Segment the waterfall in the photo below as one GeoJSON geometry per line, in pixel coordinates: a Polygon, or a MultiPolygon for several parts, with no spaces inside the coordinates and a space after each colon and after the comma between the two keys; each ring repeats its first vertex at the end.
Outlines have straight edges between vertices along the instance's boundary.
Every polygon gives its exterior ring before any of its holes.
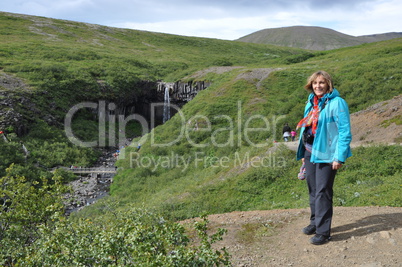
{"type": "Polygon", "coordinates": [[[29,154],[29,151],[28,150],[24,144],[22,144],[22,149],[24,150],[25,156],[26,158],[29,154]]]}
{"type": "Polygon", "coordinates": [[[163,123],[170,119],[170,103],[169,88],[167,87],[165,87],[164,98],[163,119],[163,123]]]}

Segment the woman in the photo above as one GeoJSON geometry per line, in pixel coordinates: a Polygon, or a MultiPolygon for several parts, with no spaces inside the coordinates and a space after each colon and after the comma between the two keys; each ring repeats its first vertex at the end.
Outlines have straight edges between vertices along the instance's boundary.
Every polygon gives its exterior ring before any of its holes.
{"type": "Polygon", "coordinates": [[[323,244],[329,241],[331,237],[331,226],[333,211],[333,204],[332,200],[334,179],[337,171],[351,155],[350,144],[352,137],[351,132],[349,111],[346,101],[340,97],[339,93],[333,86],[331,77],[326,71],[319,71],[312,74],[308,79],[305,89],[310,93],[304,112],[304,118],[298,123],[297,128],[301,128],[298,151],[297,152],[297,160],[301,159],[305,164],[311,214],[310,217],[310,224],[301,231],[308,235],[316,234],[310,239],[310,243],[317,245],[323,244]]]}
{"type": "Polygon", "coordinates": [[[296,141],[295,140],[297,133],[295,130],[292,130],[291,133],[292,141],[296,141]]]}

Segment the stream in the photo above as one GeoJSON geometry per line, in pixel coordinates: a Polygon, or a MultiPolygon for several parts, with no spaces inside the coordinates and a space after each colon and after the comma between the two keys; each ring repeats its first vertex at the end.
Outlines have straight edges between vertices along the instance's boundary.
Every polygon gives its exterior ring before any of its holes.
{"type": "MultiPolygon", "coordinates": [[[[73,193],[71,194],[69,193],[65,195],[66,214],[69,215],[70,213],[78,211],[94,203],[100,199],[108,195],[109,193],[110,184],[113,182],[113,178],[115,174],[111,173],[107,173],[97,174],[92,173],[92,174],[79,175],[77,179],[68,184],[72,187],[73,193]]],[[[116,160],[113,154],[115,153],[116,149],[102,149],[102,154],[93,167],[114,167],[115,162],[116,160]]]]}

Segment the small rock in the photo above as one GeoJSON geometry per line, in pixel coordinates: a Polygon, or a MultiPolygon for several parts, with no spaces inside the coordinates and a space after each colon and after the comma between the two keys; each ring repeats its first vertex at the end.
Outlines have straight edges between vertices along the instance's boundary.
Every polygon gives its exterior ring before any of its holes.
{"type": "Polygon", "coordinates": [[[393,245],[397,245],[397,243],[395,239],[391,238],[390,237],[389,242],[393,245]]]}
{"type": "Polygon", "coordinates": [[[380,234],[381,237],[384,238],[388,239],[391,238],[391,233],[387,231],[381,231],[380,234]]]}
{"type": "Polygon", "coordinates": [[[373,237],[370,236],[366,238],[366,241],[371,244],[375,244],[376,243],[373,237]]]}

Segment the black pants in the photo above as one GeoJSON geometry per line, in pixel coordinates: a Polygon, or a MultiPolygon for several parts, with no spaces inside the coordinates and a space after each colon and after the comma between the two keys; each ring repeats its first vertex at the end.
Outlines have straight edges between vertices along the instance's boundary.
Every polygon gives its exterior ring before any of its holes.
{"type": "Polygon", "coordinates": [[[305,155],[306,178],[309,192],[310,207],[311,213],[310,220],[310,224],[316,226],[316,234],[322,234],[320,235],[330,236],[333,211],[333,187],[335,176],[337,171],[332,169],[332,164],[324,163],[319,163],[315,164],[310,162],[311,154],[310,152],[306,150],[305,155]]]}

